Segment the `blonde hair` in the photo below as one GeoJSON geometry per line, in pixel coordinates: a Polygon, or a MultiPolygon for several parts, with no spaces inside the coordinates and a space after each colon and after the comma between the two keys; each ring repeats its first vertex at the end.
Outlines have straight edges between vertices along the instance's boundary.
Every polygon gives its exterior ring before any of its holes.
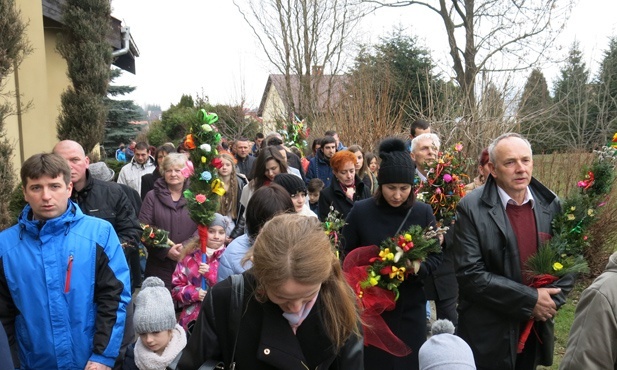
{"type": "Polygon", "coordinates": [[[285,214],[276,216],[265,224],[257,237],[253,246],[245,258],[253,261],[252,272],[257,281],[256,294],[257,301],[267,301],[266,288],[276,289],[291,279],[300,284],[307,285],[321,284],[319,295],[323,308],[323,320],[325,331],[336,349],[340,349],[351,335],[359,335],[359,317],[357,311],[355,294],[344,279],[340,263],[332,250],[329,240],[317,219],[297,214],[285,214]]]}
{"type": "Polygon", "coordinates": [[[185,155],[181,153],[168,153],[168,154],[164,159],[162,165],[162,171],[163,173],[168,170],[172,168],[170,167],[177,166],[183,167],[185,166],[188,159],[187,159],[186,155],[185,155]]]}
{"type": "Polygon", "coordinates": [[[220,153],[219,158],[229,161],[232,169],[230,175],[229,181],[228,188],[224,195],[220,197],[220,200],[218,212],[223,215],[229,216],[234,220],[238,218],[238,203],[239,199],[238,194],[238,181],[236,172],[235,159],[230,154],[226,153],[220,153]]]}

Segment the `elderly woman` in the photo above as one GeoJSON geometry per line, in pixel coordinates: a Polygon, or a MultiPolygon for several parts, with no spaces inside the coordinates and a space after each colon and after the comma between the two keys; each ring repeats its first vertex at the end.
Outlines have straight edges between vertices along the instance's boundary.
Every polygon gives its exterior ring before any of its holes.
{"type": "Polygon", "coordinates": [[[349,150],[344,150],[334,154],[330,160],[330,164],[334,175],[334,181],[332,181],[329,187],[325,188],[320,192],[319,203],[319,219],[324,222],[327,217],[331,207],[341,213],[342,218],[345,218],[351,209],[355,201],[365,199],[370,197],[370,192],[361,179],[356,174],[357,156],[349,150]]]}
{"type": "Polygon", "coordinates": [[[242,274],[244,285],[241,308],[234,304],[231,298],[233,286],[231,278],[214,286],[206,296],[194,330],[179,362],[178,367],[186,370],[197,369],[207,360],[223,361],[228,366],[234,363],[236,369],[363,369],[363,342],[359,330],[359,320],[356,308],[356,298],[344,278],[339,261],[332,252],[329,240],[318,221],[313,217],[286,214],[277,216],[264,225],[247,257],[253,261],[253,267],[242,274]],[[237,319],[239,330],[234,331],[230,328],[237,319]],[[234,312],[239,312],[241,316],[234,319],[234,312]]]}
{"type": "Polygon", "coordinates": [[[142,204],[139,216],[140,223],[152,225],[169,232],[169,239],[177,244],[169,248],[148,247],[148,254],[145,271],[145,277],[156,276],[163,280],[167,288],[171,289],[172,275],[181,254],[182,244],[187,241],[196,233],[197,227],[196,223],[190,218],[186,200],[183,195],[183,191],[188,187],[187,180],[182,170],[186,167],[187,157],[181,153],[170,153],[164,158],[162,166],[163,177],[155,181],[154,189],[147,194],[142,204]]]}

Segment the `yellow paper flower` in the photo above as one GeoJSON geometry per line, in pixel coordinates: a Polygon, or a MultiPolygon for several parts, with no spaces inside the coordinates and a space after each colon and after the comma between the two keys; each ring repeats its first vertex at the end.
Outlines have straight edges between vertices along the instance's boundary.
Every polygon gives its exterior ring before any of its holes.
{"type": "Polygon", "coordinates": [[[202,156],[201,159],[201,163],[205,163],[207,162],[207,158],[204,156],[202,156]]]}
{"type": "Polygon", "coordinates": [[[405,267],[397,268],[396,266],[392,266],[392,272],[389,273],[390,280],[391,278],[392,280],[395,276],[398,280],[403,281],[404,279],[405,267]]]}
{"type": "Polygon", "coordinates": [[[571,221],[574,220],[575,220],[575,216],[572,214],[568,214],[567,217],[567,219],[571,221]]]}
{"type": "Polygon", "coordinates": [[[372,286],[376,286],[378,283],[378,279],[374,278],[375,277],[370,277],[369,280],[370,285],[372,286]]]}
{"type": "Polygon", "coordinates": [[[552,267],[553,267],[554,272],[555,271],[559,271],[563,269],[563,265],[561,263],[557,262],[555,262],[552,267]]]}
{"type": "Polygon", "coordinates": [[[577,208],[574,206],[573,206],[569,209],[572,211],[573,211],[577,208]]]}
{"type": "Polygon", "coordinates": [[[219,180],[221,179],[215,179],[212,183],[211,188],[212,192],[220,196],[223,196],[225,193],[226,192],[224,188],[223,183],[219,180]]]}
{"type": "Polygon", "coordinates": [[[587,214],[589,215],[587,216],[593,217],[595,214],[593,209],[588,209],[587,214]]]}
{"type": "Polygon", "coordinates": [[[408,242],[412,241],[412,236],[410,234],[406,233],[404,236],[406,242],[408,242]]]}

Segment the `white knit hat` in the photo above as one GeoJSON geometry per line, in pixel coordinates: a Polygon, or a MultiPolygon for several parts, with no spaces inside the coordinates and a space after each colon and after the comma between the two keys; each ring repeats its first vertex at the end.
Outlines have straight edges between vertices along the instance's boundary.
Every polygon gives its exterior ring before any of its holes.
{"type": "Polygon", "coordinates": [[[158,332],[173,329],[176,324],[175,310],[171,295],[169,291],[165,286],[164,282],[159,277],[148,277],[143,281],[141,290],[135,299],[135,306],[133,319],[135,331],[139,334],[158,332]]]}
{"type": "Polygon", "coordinates": [[[449,320],[438,320],[433,323],[431,331],[433,336],[423,344],[419,351],[419,365],[420,370],[463,370],[476,369],[474,358],[470,347],[464,340],[454,334],[454,326],[449,320]]]}

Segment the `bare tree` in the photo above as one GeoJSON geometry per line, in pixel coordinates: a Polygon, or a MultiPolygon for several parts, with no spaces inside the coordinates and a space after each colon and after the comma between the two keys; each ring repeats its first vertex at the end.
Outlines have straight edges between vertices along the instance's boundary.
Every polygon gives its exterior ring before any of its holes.
{"type": "Polygon", "coordinates": [[[294,113],[303,118],[311,119],[328,107],[334,84],[330,76],[341,73],[344,64],[346,47],[353,40],[352,33],[360,17],[360,9],[353,0],[234,0],[234,3],[256,36],[268,60],[279,73],[285,76],[285,92],[283,97],[287,110],[285,119],[290,119],[294,113]],[[326,70],[330,75],[324,74],[326,70]]]}
{"type": "Polygon", "coordinates": [[[477,101],[476,80],[481,72],[511,72],[533,67],[540,61],[548,58],[547,51],[563,27],[572,8],[573,0],[560,1],[554,0],[449,0],[428,0],[424,1],[408,0],[394,1],[362,0],[380,7],[423,6],[437,14],[442,20],[446,30],[444,36],[447,40],[455,79],[463,91],[463,117],[469,122],[473,122],[478,111],[477,101]]]}

